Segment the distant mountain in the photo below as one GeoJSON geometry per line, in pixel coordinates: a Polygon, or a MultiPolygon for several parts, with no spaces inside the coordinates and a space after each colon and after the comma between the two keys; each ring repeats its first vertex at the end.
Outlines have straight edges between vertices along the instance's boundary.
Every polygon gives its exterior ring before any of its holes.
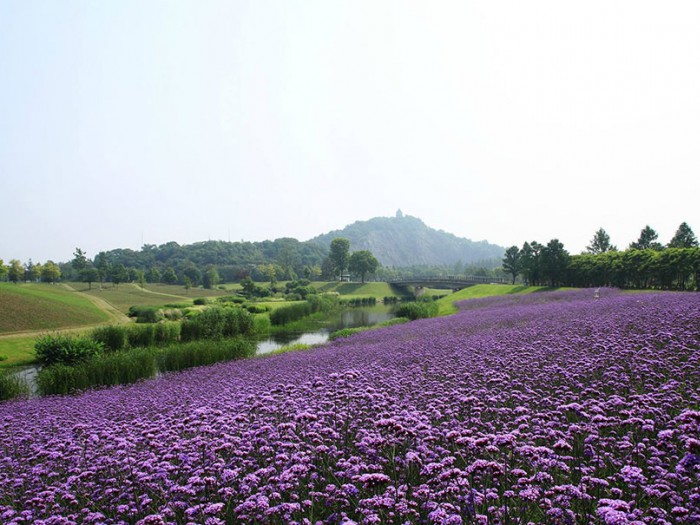
{"type": "MultiPolygon", "coordinates": [[[[358,221],[340,230],[333,231],[304,242],[291,238],[283,238],[258,242],[240,242],[206,241],[186,245],[170,242],[160,245],[145,245],[138,251],[127,249],[115,249],[97,254],[92,263],[103,270],[109,279],[110,272],[122,266],[133,270],[131,280],[136,280],[136,270],[144,271],[147,279],[160,279],[167,268],[173,268],[180,283],[186,274],[195,285],[207,267],[215,266],[223,282],[235,282],[249,274],[256,280],[268,279],[260,266],[270,264],[276,265],[279,279],[284,280],[312,272],[313,268],[322,269],[332,240],[338,236],[349,239],[351,252],[365,249],[371,251],[383,266],[399,268],[437,266],[452,266],[460,261],[466,265],[486,262],[485,267],[499,266],[505,248],[484,241],[476,242],[428,227],[420,219],[398,213],[396,217],[379,217],[364,221],[358,221]],[[152,268],[159,270],[161,277],[153,277],[152,268]],[[496,259],[496,264],[487,264],[496,259]]],[[[66,279],[77,278],[70,263],[62,263],[61,270],[66,279]]]]}
{"type": "Polygon", "coordinates": [[[382,265],[401,267],[417,265],[452,265],[461,260],[464,264],[504,257],[504,248],[484,241],[475,242],[443,231],[431,228],[418,218],[402,214],[400,210],[395,217],[379,217],[353,223],[340,230],[332,231],[307,241],[327,249],[334,238],[343,237],[349,239],[351,252],[359,250],[370,250],[382,265]]]}

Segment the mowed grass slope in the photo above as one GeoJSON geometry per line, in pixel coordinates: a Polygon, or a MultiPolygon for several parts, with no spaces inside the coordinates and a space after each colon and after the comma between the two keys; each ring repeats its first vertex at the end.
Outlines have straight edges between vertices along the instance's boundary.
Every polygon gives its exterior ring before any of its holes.
{"type": "Polygon", "coordinates": [[[144,288],[132,283],[125,283],[115,286],[111,283],[105,283],[101,287],[93,282],[91,290],[86,283],[70,283],[71,287],[78,291],[103,300],[107,302],[123,313],[128,313],[130,307],[135,305],[142,306],[162,306],[166,304],[181,304],[190,303],[196,298],[229,295],[233,293],[219,290],[210,290],[199,288],[186,290],[184,286],[153,284],[146,284],[144,288]]]}
{"type": "MultiPolygon", "coordinates": [[[[439,306],[438,315],[442,316],[456,313],[458,309],[455,303],[464,300],[481,298],[500,295],[521,294],[526,294],[536,292],[555,290],[553,288],[538,286],[512,285],[496,284],[481,284],[467,287],[437,301],[439,306]]],[[[559,288],[563,290],[567,288],[559,288]]]]}
{"type": "Polygon", "coordinates": [[[40,284],[36,283],[24,284],[0,283],[0,334],[37,330],[50,330],[62,328],[75,327],[106,322],[110,320],[109,314],[99,308],[85,296],[60,285],[40,284]]]}

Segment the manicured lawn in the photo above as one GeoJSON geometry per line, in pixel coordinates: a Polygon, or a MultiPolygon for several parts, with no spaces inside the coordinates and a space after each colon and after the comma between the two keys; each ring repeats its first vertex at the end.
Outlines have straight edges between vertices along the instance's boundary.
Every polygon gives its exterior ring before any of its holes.
{"type": "Polygon", "coordinates": [[[35,360],[35,354],[34,350],[35,336],[18,337],[12,336],[0,337],[0,355],[7,358],[0,361],[0,369],[3,368],[33,363],[35,360]]]}
{"type": "Polygon", "coordinates": [[[375,297],[379,300],[388,297],[407,295],[406,291],[400,288],[393,287],[388,283],[354,283],[336,282],[315,282],[311,284],[321,292],[336,292],[343,296],[344,299],[351,299],[354,297],[375,297]]]}
{"type": "MultiPolygon", "coordinates": [[[[190,303],[194,298],[202,296],[192,294],[188,296],[183,294],[179,295],[171,294],[166,291],[174,287],[162,288],[154,288],[161,285],[150,285],[152,288],[141,289],[138,285],[124,283],[114,287],[111,283],[102,284],[102,288],[93,283],[91,291],[84,283],[71,283],[71,286],[80,291],[87,294],[101,299],[109,303],[123,313],[127,313],[130,307],[135,305],[146,306],[158,306],[170,303],[190,303]]],[[[180,291],[184,292],[184,287],[179,287],[180,291]]]]}
{"type": "Polygon", "coordinates": [[[88,325],[108,321],[111,317],[87,298],[61,285],[39,284],[40,283],[22,284],[0,283],[0,334],[5,333],[33,330],[47,330],[88,325]]]}
{"type": "MultiPolygon", "coordinates": [[[[439,300],[438,301],[439,308],[438,315],[442,316],[456,313],[458,309],[454,304],[459,301],[500,295],[519,294],[526,294],[536,292],[555,290],[553,288],[538,286],[510,285],[496,284],[481,284],[467,287],[439,300]]],[[[562,290],[569,288],[558,288],[562,290]]]]}

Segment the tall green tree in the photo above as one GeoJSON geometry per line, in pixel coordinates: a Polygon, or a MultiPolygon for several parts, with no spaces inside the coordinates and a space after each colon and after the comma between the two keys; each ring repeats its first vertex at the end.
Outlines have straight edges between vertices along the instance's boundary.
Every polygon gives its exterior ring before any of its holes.
{"type": "Polygon", "coordinates": [[[519,275],[522,269],[521,252],[517,246],[511,246],[506,251],[502,262],[502,266],[505,272],[510,274],[512,277],[512,284],[515,284],[516,277],[519,275]]]}
{"type": "Polygon", "coordinates": [[[617,249],[610,241],[610,237],[606,231],[601,227],[596,231],[592,240],[587,249],[588,253],[597,254],[604,253],[610,251],[616,251],[617,249]]]}
{"type": "Polygon", "coordinates": [[[206,269],[203,275],[203,287],[206,289],[211,289],[215,287],[220,281],[220,277],[216,267],[212,265],[206,269]]]}
{"type": "Polygon", "coordinates": [[[162,276],[161,281],[166,284],[175,284],[179,281],[177,275],[172,267],[168,267],[165,271],[162,276]]]}
{"type": "Polygon", "coordinates": [[[42,265],[38,263],[35,264],[30,260],[27,266],[25,274],[25,279],[32,282],[36,282],[40,280],[41,274],[42,265]]]}
{"type": "Polygon", "coordinates": [[[98,282],[100,279],[100,273],[98,269],[94,267],[88,267],[81,271],[80,273],[82,281],[88,283],[89,289],[91,289],[92,282],[98,282]]]}
{"type": "Polygon", "coordinates": [[[121,283],[128,281],[129,277],[128,271],[124,264],[119,263],[112,268],[111,277],[112,282],[116,287],[121,283]]]}
{"type": "Polygon", "coordinates": [[[182,272],[183,276],[189,278],[192,286],[198,286],[201,281],[202,277],[202,272],[193,264],[191,263],[186,266],[182,272]]]}
{"type": "Polygon", "coordinates": [[[553,239],[541,250],[541,264],[543,276],[550,286],[556,286],[564,283],[566,275],[566,270],[569,263],[570,256],[568,252],[564,249],[564,245],[557,239],[553,239]]]}
{"type": "Polygon", "coordinates": [[[99,280],[100,282],[104,281],[111,272],[111,267],[108,256],[105,252],[99,252],[94,259],[94,265],[97,269],[99,273],[99,280]]]}
{"type": "Polygon", "coordinates": [[[269,280],[271,288],[275,286],[277,282],[277,267],[273,264],[262,264],[264,265],[259,265],[259,269],[262,274],[269,280]]]}
{"type": "Polygon", "coordinates": [[[642,250],[651,249],[656,250],[660,250],[664,247],[657,241],[658,237],[658,233],[647,224],[641,231],[638,240],[630,244],[629,248],[633,249],[642,250]]]}
{"type": "Polygon", "coordinates": [[[157,267],[151,266],[145,273],[145,278],[148,283],[159,283],[161,279],[161,274],[157,267]]]}
{"type": "Polygon", "coordinates": [[[3,260],[1,258],[0,260],[0,282],[4,281],[7,275],[8,269],[4,264],[3,260]]]}
{"type": "Polygon", "coordinates": [[[53,262],[49,260],[42,266],[41,278],[43,282],[47,282],[52,283],[58,281],[61,276],[61,271],[58,265],[53,262]]]}
{"type": "Polygon", "coordinates": [[[692,248],[698,246],[698,241],[690,226],[684,221],[678,228],[668,245],[669,248],[692,248]]]}
{"type": "Polygon", "coordinates": [[[329,257],[333,264],[335,273],[342,279],[343,272],[348,268],[350,241],[345,238],[334,238],[330,245],[330,250],[329,257]]]}
{"type": "Polygon", "coordinates": [[[17,283],[23,280],[24,274],[24,268],[19,260],[15,259],[11,259],[9,263],[8,274],[8,278],[10,282],[17,283]]]}
{"type": "Polygon", "coordinates": [[[359,251],[353,252],[349,259],[348,267],[350,272],[356,274],[360,274],[362,283],[364,283],[366,274],[375,272],[379,265],[378,261],[370,251],[366,250],[361,250],[359,251]]]}
{"type": "Polygon", "coordinates": [[[526,281],[530,285],[536,285],[540,283],[541,275],[541,253],[544,246],[536,241],[532,241],[531,243],[525,242],[521,251],[521,271],[526,281]]]}
{"type": "Polygon", "coordinates": [[[71,263],[74,270],[79,273],[87,267],[88,263],[87,257],[85,252],[83,252],[80,248],[76,248],[74,254],[74,258],[71,263]]]}
{"type": "Polygon", "coordinates": [[[296,247],[291,240],[287,240],[282,246],[282,247],[278,253],[276,260],[279,265],[283,270],[282,279],[285,280],[296,280],[297,275],[294,269],[299,261],[299,255],[296,247]]]}

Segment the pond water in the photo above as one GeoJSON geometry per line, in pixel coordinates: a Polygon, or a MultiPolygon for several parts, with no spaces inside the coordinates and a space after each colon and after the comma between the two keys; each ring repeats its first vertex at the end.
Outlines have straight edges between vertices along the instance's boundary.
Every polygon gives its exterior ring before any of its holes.
{"type": "MultiPolygon", "coordinates": [[[[344,328],[351,328],[376,325],[395,317],[392,306],[376,305],[369,307],[354,307],[332,315],[315,330],[303,332],[281,332],[262,339],[257,342],[256,355],[263,355],[293,344],[306,344],[311,345],[322,344],[328,341],[331,332],[344,328]]],[[[38,397],[36,378],[39,370],[39,366],[28,366],[16,369],[15,375],[27,381],[30,389],[30,397],[38,397]]]]}
{"type": "Polygon", "coordinates": [[[372,326],[386,321],[395,317],[392,306],[376,305],[371,307],[357,307],[348,309],[332,316],[324,322],[322,326],[313,331],[299,332],[287,332],[277,333],[259,341],[257,345],[256,354],[260,355],[272,352],[286,346],[294,344],[307,344],[312,345],[324,343],[328,341],[330,333],[339,329],[372,326]]]}

